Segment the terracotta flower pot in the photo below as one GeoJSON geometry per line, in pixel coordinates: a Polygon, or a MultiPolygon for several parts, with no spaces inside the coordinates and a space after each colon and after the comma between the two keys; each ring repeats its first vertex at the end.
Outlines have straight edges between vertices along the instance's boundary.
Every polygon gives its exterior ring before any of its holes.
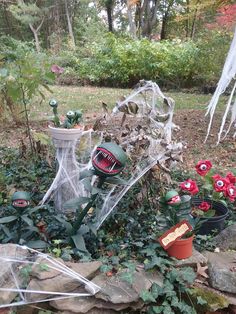
{"type": "Polygon", "coordinates": [[[167,252],[169,256],[174,257],[178,259],[185,259],[190,257],[191,255],[192,257],[192,250],[193,244],[192,246],[194,236],[190,236],[192,237],[176,240],[167,250],[167,252]]]}

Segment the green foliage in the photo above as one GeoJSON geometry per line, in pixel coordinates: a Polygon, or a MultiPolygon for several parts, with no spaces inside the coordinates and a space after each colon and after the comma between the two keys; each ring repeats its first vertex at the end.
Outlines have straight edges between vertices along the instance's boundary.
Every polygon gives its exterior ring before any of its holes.
{"type": "Polygon", "coordinates": [[[194,42],[190,40],[186,41],[177,40],[156,42],[145,39],[139,40],[133,40],[129,38],[121,38],[112,34],[108,34],[98,40],[86,44],[71,55],[70,51],[65,51],[61,56],[64,61],[60,63],[64,67],[68,67],[68,71],[74,75],[73,69],[77,73],[78,79],[82,82],[88,82],[96,85],[113,86],[130,86],[135,84],[141,79],[153,80],[162,86],[165,86],[173,88],[188,87],[201,84],[209,85],[217,82],[222,68],[230,41],[229,37],[215,32],[210,38],[203,36],[194,42]],[[222,42],[219,38],[223,38],[222,42]],[[223,54],[221,48],[223,46],[223,54]]]}
{"type": "Polygon", "coordinates": [[[144,290],[141,292],[140,296],[145,303],[150,304],[148,308],[148,313],[152,314],[155,313],[189,313],[196,314],[194,307],[190,306],[185,300],[184,295],[189,297],[190,289],[187,287],[193,283],[196,277],[195,273],[192,268],[188,267],[177,269],[174,267],[170,267],[161,270],[164,275],[164,281],[162,287],[155,283],[151,287],[150,291],[144,290]]]}
{"type": "Polygon", "coordinates": [[[51,72],[50,65],[45,54],[41,54],[35,53],[31,46],[15,40],[4,37],[0,40],[2,44],[0,47],[0,92],[3,96],[5,101],[5,105],[10,109],[13,120],[18,123],[25,119],[28,120],[28,106],[31,102],[32,98],[37,95],[44,99],[44,95],[43,90],[48,90],[47,84],[54,82],[54,74],[51,72]]]}

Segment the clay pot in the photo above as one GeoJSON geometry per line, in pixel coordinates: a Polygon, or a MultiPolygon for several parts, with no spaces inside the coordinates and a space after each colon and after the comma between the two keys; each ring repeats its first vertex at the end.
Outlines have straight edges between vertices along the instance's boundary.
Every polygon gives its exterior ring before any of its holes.
{"type": "Polygon", "coordinates": [[[180,239],[176,240],[167,250],[168,255],[177,259],[185,259],[191,257],[192,255],[193,240],[194,236],[192,236],[188,238],[180,239]]]}

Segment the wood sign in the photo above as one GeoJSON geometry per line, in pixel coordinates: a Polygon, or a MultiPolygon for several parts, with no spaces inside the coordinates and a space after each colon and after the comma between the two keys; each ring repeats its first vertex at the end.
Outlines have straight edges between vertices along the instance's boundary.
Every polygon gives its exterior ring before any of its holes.
{"type": "Polygon", "coordinates": [[[184,220],[174,226],[168,230],[159,238],[158,239],[159,242],[164,249],[168,249],[175,241],[179,239],[189,231],[193,230],[192,229],[192,227],[190,224],[187,220],[184,220]]]}

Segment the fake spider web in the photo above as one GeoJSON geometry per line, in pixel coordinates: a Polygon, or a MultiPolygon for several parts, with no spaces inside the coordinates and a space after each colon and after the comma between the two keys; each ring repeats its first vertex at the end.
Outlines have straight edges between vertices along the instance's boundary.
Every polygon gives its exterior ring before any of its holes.
{"type": "MultiPolygon", "coordinates": [[[[236,128],[236,28],[235,30],[235,34],[228,53],[219,82],[218,81],[217,87],[209,104],[207,110],[206,115],[210,114],[210,119],[209,123],[206,137],[205,142],[209,135],[211,128],[215,111],[220,97],[226,90],[232,81],[233,85],[230,95],[226,104],[224,115],[223,114],[221,125],[218,134],[217,146],[221,140],[225,139],[229,132],[233,124],[236,128]],[[228,127],[225,129],[226,120],[230,114],[230,119],[228,127]]],[[[233,136],[235,139],[236,135],[236,131],[233,136]]]]}
{"type": "Polygon", "coordinates": [[[112,212],[118,203],[131,187],[154,166],[158,164],[161,168],[167,170],[175,160],[179,160],[179,156],[182,149],[182,144],[178,143],[172,142],[172,130],[174,126],[172,121],[174,108],[174,101],[164,95],[156,83],[149,81],[140,81],[137,87],[129,96],[124,98],[116,104],[111,115],[108,115],[103,128],[103,137],[109,140],[117,142],[126,152],[129,158],[129,162],[125,170],[125,178],[127,182],[126,186],[118,185],[114,185],[108,192],[103,194],[103,198],[101,204],[101,209],[97,210],[94,226],[97,230],[112,212]],[[127,116],[127,122],[124,121],[127,116]]]}
{"type": "Polygon", "coordinates": [[[30,304],[74,297],[87,297],[96,294],[101,288],[79,274],[59,260],[55,259],[48,255],[24,246],[9,244],[0,246],[0,262],[1,266],[0,273],[0,308],[30,304]],[[48,290],[49,285],[45,285],[45,281],[54,281],[54,291],[48,290]],[[42,281],[41,285],[39,279],[47,279],[42,281]],[[73,288],[73,292],[69,291],[73,288]]]}
{"type": "Polygon", "coordinates": [[[129,160],[122,177],[128,184],[122,185],[114,183],[105,185],[99,193],[95,208],[91,209],[93,229],[98,229],[114,209],[120,200],[135,183],[150,169],[157,164],[163,169],[168,172],[168,167],[180,159],[179,156],[182,150],[182,144],[173,142],[172,137],[174,101],[164,95],[156,83],[149,81],[140,81],[134,91],[128,96],[117,102],[112,113],[106,113],[106,117],[99,120],[100,124],[94,132],[84,132],[79,135],[77,139],[71,142],[57,139],[53,141],[56,147],[56,157],[59,164],[57,174],[50,188],[44,197],[42,203],[48,202],[53,196],[56,209],[63,212],[76,211],[76,206],[73,205],[73,201],[82,197],[89,197],[96,186],[97,177],[92,175],[90,183],[88,178],[81,179],[80,174],[85,171],[92,169],[92,165],[91,160],[96,149],[96,146],[105,141],[110,141],[115,142],[122,147],[128,156],[129,160]],[[68,200],[72,199],[72,206],[68,206],[68,200]],[[80,147],[77,151],[75,147],[80,147]],[[127,121],[124,120],[127,115],[127,121]],[[66,206],[62,203],[66,202],[66,206]]]}

